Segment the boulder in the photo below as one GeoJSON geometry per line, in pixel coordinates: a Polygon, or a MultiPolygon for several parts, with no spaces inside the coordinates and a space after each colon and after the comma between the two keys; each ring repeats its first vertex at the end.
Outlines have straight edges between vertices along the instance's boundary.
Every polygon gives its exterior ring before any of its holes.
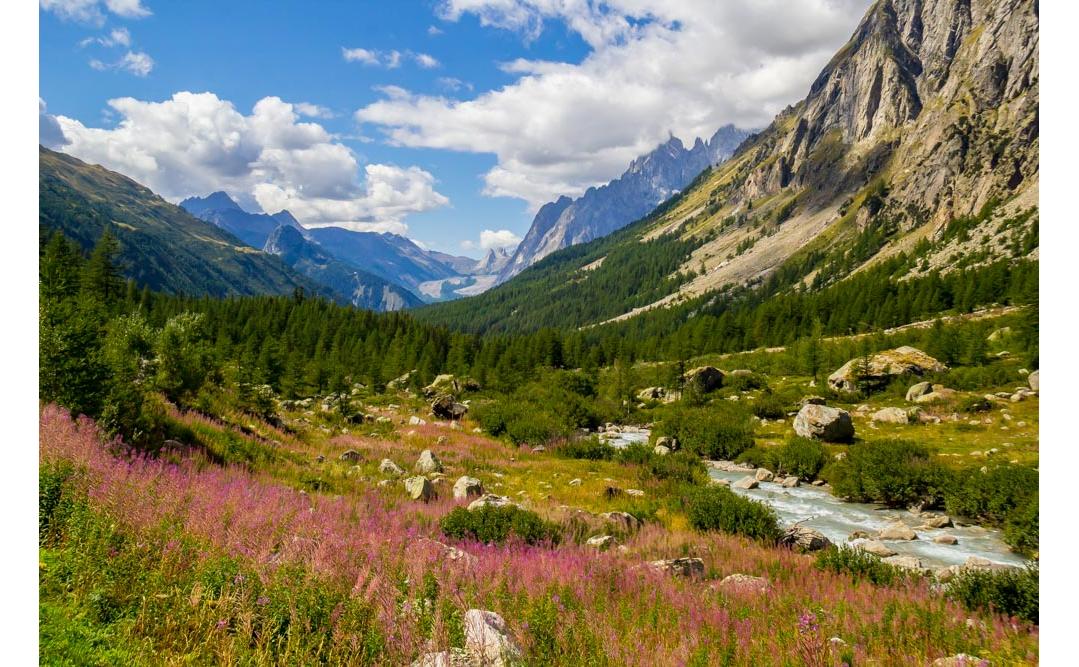
{"type": "Polygon", "coordinates": [[[431,450],[427,449],[422,451],[414,467],[414,472],[421,474],[429,474],[437,472],[443,472],[443,467],[439,459],[431,450]]]}
{"type": "Polygon", "coordinates": [[[749,490],[758,488],[759,484],[758,480],[752,476],[747,476],[731,485],[735,488],[749,490]]]}
{"type": "Polygon", "coordinates": [[[916,557],[908,555],[898,555],[882,559],[882,561],[896,567],[903,569],[922,572],[926,570],[924,564],[916,557]]]}
{"type": "Polygon", "coordinates": [[[702,366],[690,370],[685,373],[684,378],[687,387],[691,387],[701,393],[708,393],[720,388],[723,381],[723,372],[712,366],[702,366]]]}
{"type": "Polygon", "coordinates": [[[960,653],[955,655],[936,659],[931,663],[932,667],[978,667],[984,664],[988,666],[989,662],[975,656],[960,653]]]}
{"type": "Polygon", "coordinates": [[[479,498],[471,502],[467,507],[468,511],[475,511],[484,507],[502,507],[516,505],[507,497],[488,493],[483,495],[479,498]]]}
{"type": "Polygon", "coordinates": [[[816,396],[807,396],[802,398],[799,404],[799,407],[802,407],[806,405],[826,405],[826,400],[824,397],[816,396]]]}
{"type": "Polygon", "coordinates": [[[434,496],[434,488],[430,481],[422,476],[416,476],[405,479],[404,484],[406,492],[411,499],[415,500],[430,501],[434,496]]]}
{"type": "Polygon", "coordinates": [[[882,528],[877,537],[882,540],[887,540],[906,541],[918,539],[916,532],[912,528],[901,522],[894,522],[882,528]]]}
{"type": "Polygon", "coordinates": [[[617,545],[617,539],[614,537],[609,535],[593,536],[586,541],[586,545],[601,551],[607,550],[617,545]]]}
{"type": "Polygon", "coordinates": [[[465,638],[465,650],[477,658],[482,665],[493,667],[506,667],[518,663],[522,657],[521,650],[511,635],[504,619],[496,613],[487,610],[471,609],[465,612],[463,621],[465,638]]]}
{"type": "Polygon", "coordinates": [[[484,493],[484,489],[480,480],[473,477],[465,476],[461,476],[455,483],[453,487],[453,495],[454,499],[461,500],[476,497],[481,497],[484,493]]]}
{"type": "Polygon", "coordinates": [[[450,393],[455,394],[460,391],[460,386],[454,375],[450,374],[440,374],[428,385],[423,388],[423,395],[429,398],[441,393],[450,393]]]}
{"type": "Polygon", "coordinates": [[[379,466],[379,472],[383,474],[394,475],[401,475],[406,472],[390,459],[384,457],[379,466]]]}
{"type": "Polygon", "coordinates": [[[645,496],[645,492],[643,490],[635,489],[626,489],[625,491],[626,495],[633,497],[641,497],[645,496]]]}
{"type": "Polygon", "coordinates": [[[949,545],[958,545],[958,540],[954,535],[943,534],[945,535],[940,535],[933,538],[934,543],[949,545]]]}
{"type": "Polygon", "coordinates": [[[616,511],[612,511],[600,515],[606,522],[613,525],[626,533],[630,533],[638,530],[641,526],[641,521],[633,515],[626,512],[616,511]]]}
{"type": "Polygon", "coordinates": [[[413,415],[408,419],[408,424],[412,426],[419,426],[426,425],[426,421],[421,418],[417,416],[413,415]]]}
{"type": "Polygon", "coordinates": [[[915,398],[914,403],[923,404],[938,402],[954,398],[958,394],[955,390],[939,385],[932,385],[932,391],[921,395],[915,398]]]}
{"type": "Polygon", "coordinates": [[[637,400],[644,401],[660,400],[666,397],[667,391],[662,387],[648,387],[637,392],[637,400]]]}
{"type": "Polygon", "coordinates": [[[342,453],[338,458],[343,461],[354,462],[360,461],[362,457],[358,451],[350,449],[342,453]]]}
{"type": "Polygon", "coordinates": [[[826,406],[809,404],[802,407],[799,411],[794,421],[794,429],[797,435],[804,437],[817,439],[829,442],[848,442],[854,438],[854,425],[849,412],[841,409],[826,406]]]}
{"type": "Polygon", "coordinates": [[[907,411],[898,407],[886,407],[874,413],[871,417],[872,421],[884,423],[905,424],[909,423],[909,415],[907,411]]]}
{"type": "Polygon", "coordinates": [[[453,396],[449,394],[440,394],[430,404],[432,414],[440,419],[460,420],[468,411],[468,406],[455,400],[453,396]]]}
{"type": "Polygon", "coordinates": [[[754,478],[759,482],[770,482],[774,480],[774,474],[770,471],[764,468],[758,468],[755,472],[754,478]]]}
{"type": "Polygon", "coordinates": [[[808,552],[822,550],[832,545],[831,541],[825,536],[817,530],[804,526],[796,524],[786,529],[779,540],[779,544],[795,549],[802,552],[808,552]]]}
{"type": "Polygon", "coordinates": [[[651,569],[658,572],[672,575],[686,577],[703,576],[705,570],[703,560],[699,558],[687,557],[659,560],[649,562],[647,566],[651,569]]]}
{"type": "Polygon", "coordinates": [[[671,453],[671,449],[666,446],[662,445],[656,445],[653,450],[653,453],[658,456],[665,456],[671,453]]]}
{"type": "Polygon", "coordinates": [[[878,556],[882,558],[886,558],[897,555],[897,552],[877,540],[866,540],[858,545],[859,548],[868,553],[878,556]]]}
{"type": "Polygon", "coordinates": [[[876,353],[869,358],[867,364],[865,359],[858,357],[850,360],[828,377],[828,383],[836,391],[855,392],[867,385],[871,389],[880,389],[888,384],[896,377],[908,375],[921,375],[948,370],[945,365],[922,351],[908,345],[876,353]]]}
{"type": "Polygon", "coordinates": [[[788,476],[783,479],[781,483],[782,487],[787,488],[797,488],[800,484],[800,479],[796,476],[788,476]]]}
{"type": "Polygon", "coordinates": [[[667,447],[669,451],[673,451],[677,449],[678,445],[676,439],[668,436],[662,436],[656,439],[656,446],[659,447],[660,446],[667,447]]]}
{"type": "Polygon", "coordinates": [[[1028,375],[1027,378],[1030,388],[1034,391],[1039,391],[1039,387],[1040,379],[1039,375],[1040,371],[1039,370],[1035,370],[1028,375]]]}
{"type": "Polygon", "coordinates": [[[927,515],[923,515],[923,525],[933,529],[937,529],[951,527],[953,523],[950,517],[942,514],[929,514],[927,515]]]}
{"type": "Polygon", "coordinates": [[[911,386],[908,390],[905,397],[908,402],[915,402],[918,397],[928,394],[932,392],[932,384],[926,381],[922,381],[911,386]]]}
{"type": "Polygon", "coordinates": [[[746,595],[744,594],[757,595],[766,593],[770,591],[771,587],[769,580],[763,577],[749,575],[738,573],[727,576],[714,587],[726,594],[746,595]]]}

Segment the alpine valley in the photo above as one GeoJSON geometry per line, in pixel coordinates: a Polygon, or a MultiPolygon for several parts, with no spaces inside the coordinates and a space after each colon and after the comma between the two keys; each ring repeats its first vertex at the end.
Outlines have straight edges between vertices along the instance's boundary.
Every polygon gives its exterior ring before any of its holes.
{"type": "MultiPolygon", "coordinates": [[[[1040,587],[1040,379],[1039,4],[1034,0],[882,0],[848,3],[539,2],[511,0],[429,3],[315,3],[251,15],[146,0],[132,3],[40,3],[45,36],[82,28],[84,53],[131,48],[123,60],[79,62],[82,74],[160,85],[145,49],[161,54],[160,81],[189,71],[200,81],[216,25],[281,48],[259,50],[256,65],[235,45],[207,71],[248,88],[287,82],[311,103],[264,97],[248,116],[213,94],[177,94],[164,103],[112,98],[106,129],[42,110],[39,158],[38,662],[51,665],[408,665],[412,667],[775,665],[1039,665],[1042,655],[1040,587]],[[197,25],[183,63],[158,40],[154,21],[177,13],[197,25]],[[522,238],[471,204],[510,193],[518,199],[522,238]],[[667,135],[668,119],[689,117],[708,139],[669,138],[604,184],[634,154],[667,135]],[[734,21],[739,32],[685,49],[691,19],[734,21]],[[450,245],[370,229],[426,232],[456,215],[450,245]],[[380,98],[350,115],[316,103],[354,95],[380,98]],[[138,174],[171,201],[119,173],[72,155],[138,174]],[[702,83],[694,57],[724,75],[702,83]],[[741,33],[755,36],[754,48],[732,54],[741,33]],[[765,108],[757,97],[786,90],[765,108]]],[[[73,50],[55,37],[48,54],[73,50]]]]}

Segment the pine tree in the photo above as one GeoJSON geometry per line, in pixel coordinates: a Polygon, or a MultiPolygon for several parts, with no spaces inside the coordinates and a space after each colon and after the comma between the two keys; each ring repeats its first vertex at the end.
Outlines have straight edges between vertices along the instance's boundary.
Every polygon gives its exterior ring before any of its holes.
{"type": "Polygon", "coordinates": [[[81,291],[84,296],[107,306],[120,298],[124,288],[124,284],[117,261],[120,253],[120,244],[106,226],[83,269],[81,283],[81,291]]]}

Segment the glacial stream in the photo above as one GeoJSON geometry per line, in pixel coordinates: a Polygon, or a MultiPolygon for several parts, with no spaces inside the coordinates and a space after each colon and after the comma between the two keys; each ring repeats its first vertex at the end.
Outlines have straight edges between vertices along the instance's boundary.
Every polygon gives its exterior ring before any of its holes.
{"type": "MultiPolygon", "coordinates": [[[[776,483],[760,483],[759,488],[751,490],[731,489],[737,493],[768,504],[776,512],[783,526],[799,522],[819,531],[837,544],[846,544],[850,534],[858,530],[872,533],[897,520],[915,529],[919,539],[911,541],[886,541],[886,545],[900,555],[917,556],[927,568],[962,564],[973,555],[1001,564],[1021,566],[1026,562],[1022,556],[1012,553],[1004,542],[1000,531],[979,526],[967,525],[938,529],[919,528],[923,521],[907,511],[868,504],[844,502],[827,491],[808,485],[787,489],[776,483]],[[959,544],[949,545],[932,542],[934,537],[945,534],[956,537],[959,544]]],[[[633,442],[648,442],[649,433],[645,428],[634,431],[621,433],[605,439],[613,447],[624,447],[633,442]]],[[[714,478],[735,482],[752,473],[722,471],[709,467],[709,474],[714,478]]]]}

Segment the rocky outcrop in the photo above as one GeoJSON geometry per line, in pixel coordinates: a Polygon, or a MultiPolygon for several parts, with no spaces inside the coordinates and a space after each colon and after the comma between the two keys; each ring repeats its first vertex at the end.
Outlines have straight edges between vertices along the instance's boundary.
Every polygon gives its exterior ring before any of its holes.
{"type": "Polygon", "coordinates": [[[945,365],[918,349],[908,346],[903,346],[895,349],[884,351],[871,355],[868,359],[860,357],[852,359],[847,362],[828,377],[828,383],[835,391],[846,392],[855,392],[863,389],[876,390],[884,387],[897,377],[913,375],[924,375],[931,372],[941,372],[947,369],[945,365]]]}
{"type": "Polygon", "coordinates": [[[818,439],[828,442],[850,442],[854,436],[854,426],[849,412],[841,409],[821,405],[807,404],[800,409],[794,421],[794,429],[796,434],[802,437],[818,439]]]}

